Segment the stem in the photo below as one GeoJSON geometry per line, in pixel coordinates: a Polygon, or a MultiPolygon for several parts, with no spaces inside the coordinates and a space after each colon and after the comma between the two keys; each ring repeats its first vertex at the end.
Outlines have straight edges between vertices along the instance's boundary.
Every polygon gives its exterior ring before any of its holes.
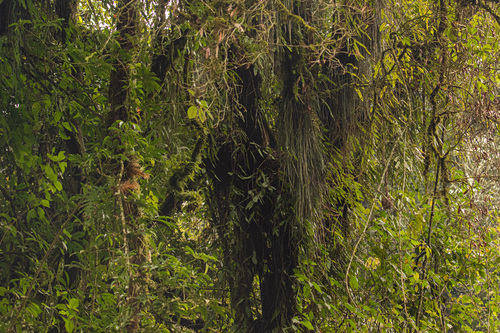
{"type": "MultiPolygon", "coordinates": [[[[355,303],[349,291],[349,273],[352,263],[353,259],[356,255],[357,249],[370,224],[372,218],[375,205],[376,201],[374,200],[371,206],[367,221],[362,232],[357,241],[355,245],[346,270],[345,283],[347,293],[350,303],[355,303]]],[[[387,172],[394,152],[397,145],[394,145],[391,151],[388,161],[382,174],[385,175],[387,172]]],[[[377,188],[377,193],[381,193],[381,189],[384,182],[384,175],[382,176],[377,188]]],[[[383,194],[379,194],[379,202],[382,195],[383,194]]]]}
{"type": "Polygon", "coordinates": [[[118,190],[116,194],[118,197],[118,203],[120,210],[120,216],[122,224],[122,228],[124,244],[124,249],[126,261],[127,270],[130,278],[131,276],[131,269],[129,253],[129,248],[127,234],[127,228],[125,214],[123,204],[123,197],[120,186],[121,182],[124,172],[124,164],[122,160],[120,163],[120,172],[118,181],[119,187],[118,185],[118,190]]]}
{"type": "MultiPolygon", "coordinates": [[[[428,234],[427,237],[426,245],[429,249],[431,246],[431,240],[433,225],[433,221],[435,208],[435,204],[438,184],[439,180],[439,176],[441,163],[437,163],[436,176],[434,186],[433,201],[432,199],[431,210],[429,220],[428,234]]],[[[424,289],[421,285],[419,299],[419,303],[417,311],[416,322],[416,327],[418,328],[421,317],[422,311],[423,299],[424,293],[424,289]]],[[[427,256],[425,254],[424,259],[422,266],[422,281],[426,280],[426,275],[427,271],[426,268],[427,260],[427,256]]]]}

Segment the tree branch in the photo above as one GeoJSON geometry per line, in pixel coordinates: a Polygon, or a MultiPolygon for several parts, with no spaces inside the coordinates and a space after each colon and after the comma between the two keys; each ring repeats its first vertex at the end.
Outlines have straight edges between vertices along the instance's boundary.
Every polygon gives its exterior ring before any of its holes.
{"type": "MultiPolygon", "coordinates": [[[[482,2],[479,2],[478,4],[480,8],[481,8],[487,11],[496,21],[499,26],[500,26],[500,16],[493,12],[493,10],[488,6],[482,2]]],[[[498,2],[496,1],[492,1],[496,3],[498,2]]]]}

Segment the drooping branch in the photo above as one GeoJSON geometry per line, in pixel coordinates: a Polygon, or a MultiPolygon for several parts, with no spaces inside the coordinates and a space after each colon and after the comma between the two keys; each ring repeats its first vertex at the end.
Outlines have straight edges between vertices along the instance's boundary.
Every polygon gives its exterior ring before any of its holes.
{"type": "Polygon", "coordinates": [[[493,9],[483,2],[481,1],[479,1],[478,4],[479,7],[483,9],[491,15],[495,20],[500,27],[500,16],[493,11],[493,9]]]}

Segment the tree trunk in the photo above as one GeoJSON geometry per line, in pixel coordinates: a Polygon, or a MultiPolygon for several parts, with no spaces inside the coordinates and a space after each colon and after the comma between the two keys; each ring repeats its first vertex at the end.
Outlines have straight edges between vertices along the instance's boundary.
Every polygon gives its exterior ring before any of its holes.
{"type": "MultiPolygon", "coordinates": [[[[140,318],[141,304],[137,297],[146,294],[145,285],[142,281],[146,278],[142,267],[147,258],[144,247],[142,237],[138,229],[137,221],[140,216],[139,209],[130,192],[139,190],[138,178],[141,174],[141,167],[138,160],[133,154],[133,149],[116,148],[115,155],[125,155],[126,160],[112,160],[117,180],[116,198],[118,205],[118,217],[122,225],[124,245],[124,253],[128,272],[127,299],[126,304],[131,314],[127,330],[132,333],[140,328],[140,318]]],[[[128,144],[121,141],[120,132],[129,130],[131,115],[130,86],[132,61],[138,26],[138,0],[121,0],[118,6],[118,14],[117,29],[119,36],[120,51],[114,64],[110,79],[109,96],[110,111],[108,117],[108,125],[114,128],[109,134],[115,137],[122,147],[128,144]]]]}

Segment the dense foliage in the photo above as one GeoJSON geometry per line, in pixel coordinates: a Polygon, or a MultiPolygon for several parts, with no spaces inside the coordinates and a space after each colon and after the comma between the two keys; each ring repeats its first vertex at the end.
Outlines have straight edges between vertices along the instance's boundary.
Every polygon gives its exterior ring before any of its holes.
{"type": "Polygon", "coordinates": [[[499,103],[500,9],[496,1],[483,1],[243,0],[160,0],[154,1],[0,0],[0,332],[296,332],[496,332],[500,327],[499,215],[499,103]]]}

